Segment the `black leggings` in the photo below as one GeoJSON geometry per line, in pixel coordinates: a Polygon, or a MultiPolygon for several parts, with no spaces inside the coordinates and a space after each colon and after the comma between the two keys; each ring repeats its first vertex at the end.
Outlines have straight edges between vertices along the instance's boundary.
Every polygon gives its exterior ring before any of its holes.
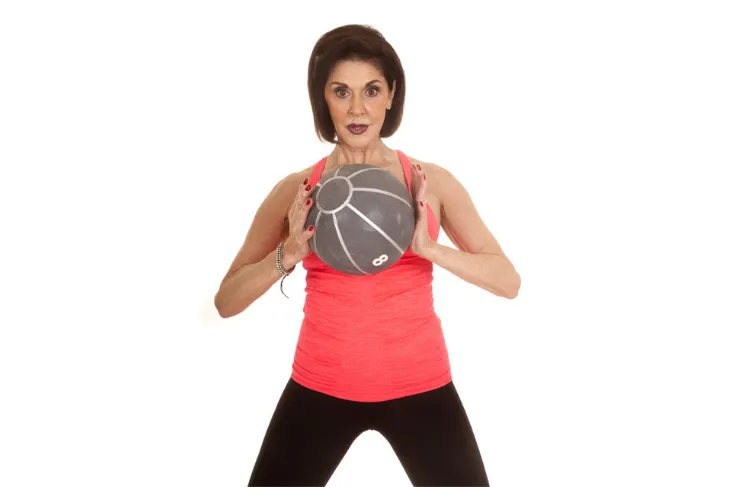
{"type": "Polygon", "coordinates": [[[489,486],[487,476],[474,434],[453,382],[434,390],[398,399],[369,403],[344,400],[308,389],[290,379],[283,392],[269,424],[249,481],[249,486],[280,485],[325,486],[351,445],[358,436],[368,430],[379,431],[389,442],[413,485],[466,486],[489,486]]]}

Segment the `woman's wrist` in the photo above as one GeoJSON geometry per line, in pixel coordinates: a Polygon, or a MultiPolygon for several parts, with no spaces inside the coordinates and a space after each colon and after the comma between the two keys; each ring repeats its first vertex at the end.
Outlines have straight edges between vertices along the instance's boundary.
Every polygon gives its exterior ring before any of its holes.
{"type": "Polygon", "coordinates": [[[439,257],[440,249],[442,246],[436,241],[428,241],[428,244],[424,245],[423,248],[419,249],[418,255],[423,258],[432,262],[439,257]]]}
{"type": "Polygon", "coordinates": [[[290,271],[294,268],[298,261],[292,254],[289,250],[287,244],[289,240],[285,240],[281,245],[281,252],[282,254],[281,261],[284,271],[290,271]]]}
{"type": "Polygon", "coordinates": [[[283,250],[284,248],[284,242],[281,242],[277,247],[275,253],[275,258],[276,264],[275,266],[277,275],[281,282],[280,287],[282,293],[288,298],[283,291],[283,286],[284,280],[294,269],[295,265],[292,261],[291,257],[287,253],[287,257],[285,259],[283,250]]]}

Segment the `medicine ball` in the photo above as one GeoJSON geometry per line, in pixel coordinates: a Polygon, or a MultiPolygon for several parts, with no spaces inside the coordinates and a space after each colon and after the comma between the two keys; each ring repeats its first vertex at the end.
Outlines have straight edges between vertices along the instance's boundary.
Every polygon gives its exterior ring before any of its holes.
{"type": "Polygon", "coordinates": [[[313,204],[306,221],[305,228],[315,225],[314,235],[309,241],[310,248],[325,264],[343,273],[354,275],[367,275],[381,272],[396,263],[409,247],[415,231],[416,209],[408,189],[387,170],[368,164],[350,164],[338,168],[322,177],[311,193],[313,204]]]}

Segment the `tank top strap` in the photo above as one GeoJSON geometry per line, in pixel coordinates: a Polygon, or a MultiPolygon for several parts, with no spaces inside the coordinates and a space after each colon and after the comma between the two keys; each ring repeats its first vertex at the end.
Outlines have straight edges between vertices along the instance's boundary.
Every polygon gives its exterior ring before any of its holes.
{"type": "Polygon", "coordinates": [[[401,151],[396,149],[396,153],[398,154],[399,159],[402,166],[407,187],[410,192],[411,190],[411,180],[412,176],[411,169],[411,163],[408,157],[401,151]]]}
{"type": "Polygon", "coordinates": [[[313,168],[310,176],[310,180],[309,184],[313,186],[317,184],[320,180],[322,176],[327,159],[327,156],[324,156],[313,168]]]}

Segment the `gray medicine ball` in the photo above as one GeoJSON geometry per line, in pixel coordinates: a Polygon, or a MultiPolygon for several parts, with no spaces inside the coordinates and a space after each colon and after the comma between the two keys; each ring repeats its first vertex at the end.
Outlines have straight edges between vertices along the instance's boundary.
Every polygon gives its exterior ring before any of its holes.
{"type": "Polygon", "coordinates": [[[414,234],[416,219],[416,208],[407,188],[387,170],[369,164],[350,164],[338,168],[323,176],[312,192],[313,204],[306,221],[305,228],[314,225],[316,230],[309,242],[311,249],[325,264],[343,273],[354,275],[364,275],[378,273],[395,264],[409,247],[414,234]]]}

